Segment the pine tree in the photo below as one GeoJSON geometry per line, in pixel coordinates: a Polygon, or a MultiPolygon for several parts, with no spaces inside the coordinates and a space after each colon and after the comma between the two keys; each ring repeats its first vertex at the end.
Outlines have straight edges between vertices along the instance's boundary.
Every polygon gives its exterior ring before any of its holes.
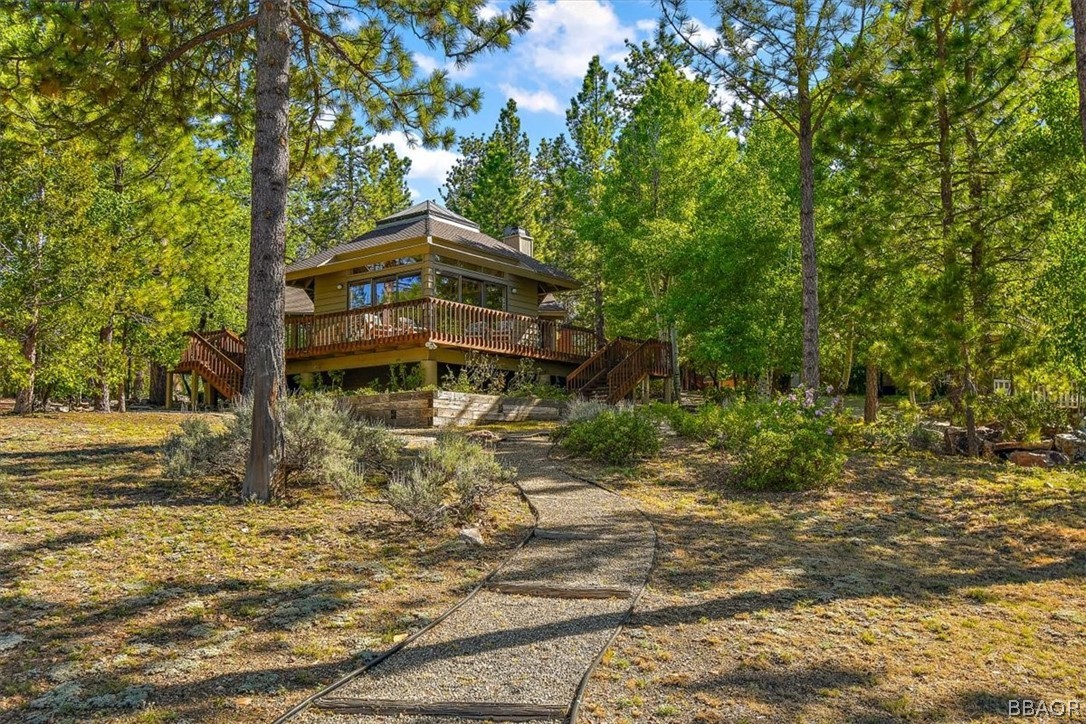
{"type": "Polygon", "coordinates": [[[450,171],[446,184],[445,198],[450,209],[477,222],[484,233],[500,238],[509,226],[525,226],[533,235],[537,211],[538,195],[532,174],[532,159],[528,137],[522,130],[515,101],[510,99],[500,113],[495,129],[482,145],[475,139],[466,139],[461,145],[462,157],[450,171]]]}
{"type": "Polygon", "coordinates": [[[616,138],[618,119],[615,94],[607,72],[596,55],[590,62],[579,93],[572,99],[566,114],[567,125],[574,150],[574,172],[571,176],[570,188],[576,209],[574,223],[579,239],[577,250],[571,257],[573,268],[592,281],[592,310],[597,341],[600,346],[606,343],[605,282],[603,271],[605,235],[601,206],[604,184],[616,138]]]}
{"type": "Polygon", "coordinates": [[[290,126],[312,130],[330,112],[343,119],[356,113],[377,132],[399,128],[417,134],[426,145],[451,145],[453,129],[440,126],[443,117],[463,115],[478,109],[479,91],[451,83],[443,70],[420,79],[400,36],[407,31],[440,48],[459,65],[490,49],[508,47],[513,35],[530,25],[527,3],[517,1],[508,12],[481,18],[482,0],[428,3],[425,7],[371,6],[359,3],[329,5],[305,0],[260,0],[254,12],[248,3],[197,2],[181,4],[71,3],[56,0],[4,8],[5,20],[35,30],[0,50],[0,57],[26,59],[16,97],[38,92],[46,98],[40,124],[116,137],[115,129],[136,130],[153,136],[163,126],[187,126],[193,117],[228,116],[239,129],[252,120],[253,134],[246,366],[244,389],[253,399],[253,430],[243,496],[268,501],[283,478],[280,462],[283,442],[279,401],[285,393],[283,311],[290,126]],[[292,113],[291,100],[311,102],[306,113],[292,113]],[[357,29],[347,30],[348,20],[360,20],[357,29]]]}
{"type": "Polygon", "coordinates": [[[856,36],[863,39],[865,23],[877,5],[870,0],[843,3],[836,0],[720,0],[715,7],[719,20],[718,39],[709,44],[691,41],[698,29],[685,12],[685,0],[664,1],[664,17],[694,52],[700,67],[743,105],[770,113],[797,137],[801,197],[800,210],[800,236],[803,288],[803,380],[808,387],[820,388],[818,272],[815,215],[815,140],[829,106],[849,81],[850,49],[846,45],[856,36]]]}

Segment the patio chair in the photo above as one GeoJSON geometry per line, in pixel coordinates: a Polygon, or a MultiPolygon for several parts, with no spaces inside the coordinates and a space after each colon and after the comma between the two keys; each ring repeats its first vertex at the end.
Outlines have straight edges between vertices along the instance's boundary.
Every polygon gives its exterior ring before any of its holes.
{"type": "Polygon", "coordinates": [[[515,324],[514,320],[499,320],[493,327],[491,331],[493,340],[501,342],[511,342],[515,329],[515,324]]]}

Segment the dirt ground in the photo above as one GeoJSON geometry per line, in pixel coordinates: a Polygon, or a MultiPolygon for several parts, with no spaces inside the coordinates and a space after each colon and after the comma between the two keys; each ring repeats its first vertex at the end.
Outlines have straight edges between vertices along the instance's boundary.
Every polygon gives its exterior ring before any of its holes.
{"type": "Polygon", "coordinates": [[[916,456],[895,458],[864,454],[853,458],[840,485],[826,492],[770,494],[740,491],[728,484],[728,457],[701,446],[674,441],[658,460],[631,470],[608,470],[569,460],[566,466],[606,482],[636,499],[658,528],[660,542],[655,573],[629,629],[622,634],[588,687],[584,711],[594,722],[923,721],[1006,720],[1009,699],[1077,700],[1086,714],[1086,476],[1083,471],[1031,472],[996,464],[916,456]]]}
{"type": "Polygon", "coordinates": [[[183,415],[144,412],[123,414],[65,413],[22,418],[0,414],[0,721],[268,721],[297,701],[422,625],[460,598],[526,534],[532,517],[511,486],[500,494],[480,524],[489,544],[485,550],[466,549],[453,528],[423,535],[377,499],[377,489],[364,501],[347,501],[327,490],[296,488],[282,504],[238,504],[235,490],[175,483],[162,478],[157,446],[183,415]]]}

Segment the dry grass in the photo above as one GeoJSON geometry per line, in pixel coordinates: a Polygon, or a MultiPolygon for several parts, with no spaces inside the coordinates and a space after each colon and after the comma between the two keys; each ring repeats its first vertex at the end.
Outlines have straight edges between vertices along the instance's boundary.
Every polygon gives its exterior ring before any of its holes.
{"type": "Polygon", "coordinates": [[[1002,721],[1010,698],[1086,700],[1086,478],[1081,471],[1032,472],[995,464],[923,457],[888,458],[862,454],[848,464],[845,480],[833,490],[815,493],[759,494],[735,490],[726,484],[727,459],[702,447],[676,443],[659,459],[636,470],[618,471],[575,465],[633,496],[656,523],[661,545],[652,583],[628,631],[622,634],[588,689],[585,711],[597,722],[836,721],[1002,721]]]}
{"type": "Polygon", "coordinates": [[[106,415],[73,413],[20,418],[0,415],[0,720],[265,721],[441,612],[500,560],[525,532],[531,518],[511,488],[501,493],[481,523],[490,543],[486,551],[465,550],[452,528],[424,537],[389,508],[374,502],[344,501],[328,490],[296,489],[285,503],[267,506],[239,504],[230,490],[174,484],[161,478],[156,446],[182,419],[176,414],[135,413],[106,415]]]}

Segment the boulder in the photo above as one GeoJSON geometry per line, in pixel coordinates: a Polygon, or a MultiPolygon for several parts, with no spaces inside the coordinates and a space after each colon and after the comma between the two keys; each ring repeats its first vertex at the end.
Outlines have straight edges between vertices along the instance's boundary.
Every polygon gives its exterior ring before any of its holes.
{"type": "MultiPolygon", "coordinates": [[[[968,437],[966,427],[948,426],[944,428],[945,450],[949,453],[968,454],[968,437]]],[[[1002,429],[981,426],[977,426],[976,431],[978,439],[978,446],[981,452],[984,448],[984,443],[998,443],[1002,437],[1002,429]]]]}
{"type": "Polygon", "coordinates": [[[1009,462],[1022,467],[1052,467],[1054,463],[1051,458],[1049,453],[1017,450],[1010,453],[1007,458],[1009,462]]]}
{"type": "Polygon", "coordinates": [[[1086,433],[1077,432],[1075,433],[1060,433],[1055,436],[1054,441],[1056,450],[1065,455],[1072,461],[1077,462],[1081,462],[1086,461],[1086,433]]]}
{"type": "Polygon", "coordinates": [[[479,529],[474,527],[461,529],[459,533],[459,538],[470,546],[481,547],[485,547],[485,541],[479,529]]]}

